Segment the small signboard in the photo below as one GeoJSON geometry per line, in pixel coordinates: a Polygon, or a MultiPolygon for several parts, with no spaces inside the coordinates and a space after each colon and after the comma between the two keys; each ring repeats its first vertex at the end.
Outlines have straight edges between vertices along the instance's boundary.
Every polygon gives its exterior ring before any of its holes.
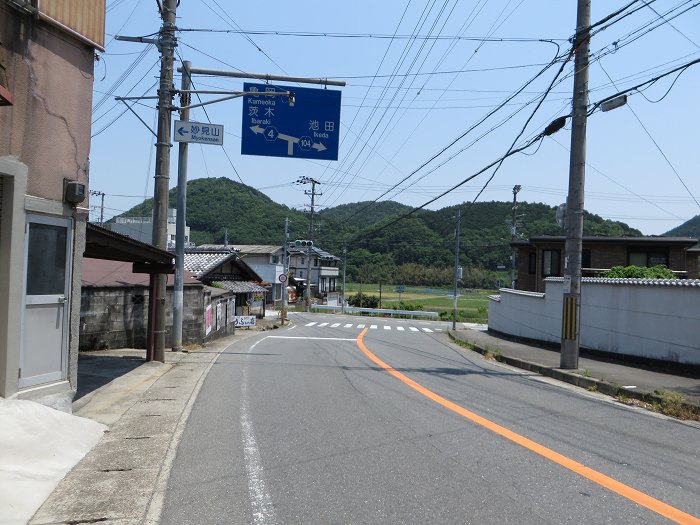
{"type": "Polygon", "coordinates": [[[235,316],[234,321],[234,327],[250,327],[256,325],[256,316],[235,316]]]}
{"type": "Polygon", "coordinates": [[[224,126],[220,125],[187,121],[182,121],[176,120],[174,130],[174,141],[180,142],[219,145],[223,145],[224,126]]]}
{"type": "Polygon", "coordinates": [[[338,160],[341,92],[337,90],[304,88],[290,86],[244,83],[244,91],[261,93],[243,96],[241,154],[252,155],[300,158],[322,160],[338,160]],[[292,93],[293,97],[282,95],[266,95],[266,93],[292,93]]]}

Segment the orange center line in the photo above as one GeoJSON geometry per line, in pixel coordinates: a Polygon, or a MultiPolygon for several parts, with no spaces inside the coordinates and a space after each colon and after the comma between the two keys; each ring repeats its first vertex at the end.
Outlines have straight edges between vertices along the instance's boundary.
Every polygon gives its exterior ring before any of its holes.
{"type": "Polygon", "coordinates": [[[366,356],[380,367],[404,383],[423,395],[444,407],[505,438],[551,461],[656,513],[680,524],[687,524],[700,525],[699,519],[616,480],[569,458],[476,414],[435,393],[396,370],[378,357],[365,346],[363,339],[368,330],[366,327],[359,335],[356,342],[358,346],[366,356]]]}

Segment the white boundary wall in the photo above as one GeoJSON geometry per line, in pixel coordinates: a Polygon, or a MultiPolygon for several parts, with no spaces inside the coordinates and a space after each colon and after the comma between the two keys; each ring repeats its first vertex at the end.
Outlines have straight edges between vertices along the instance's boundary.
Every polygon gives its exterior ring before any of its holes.
{"type": "MultiPolygon", "coordinates": [[[[580,345],[587,348],[624,355],[637,356],[659,360],[700,365],[700,280],[660,280],[583,278],[581,290],[581,324],[580,345]]],[[[500,296],[491,296],[489,303],[489,328],[509,335],[559,344],[561,338],[562,292],[563,278],[548,278],[545,282],[546,294],[506,289],[500,289],[500,296]]]]}

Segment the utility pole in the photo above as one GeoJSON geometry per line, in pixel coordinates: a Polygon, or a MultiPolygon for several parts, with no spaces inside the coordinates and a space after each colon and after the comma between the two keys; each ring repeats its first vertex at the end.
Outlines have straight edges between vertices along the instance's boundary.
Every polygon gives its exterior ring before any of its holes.
{"type": "Polygon", "coordinates": [[[100,227],[103,227],[104,223],[104,201],[105,193],[100,191],[92,190],[90,190],[89,193],[90,195],[99,196],[101,197],[100,214],[100,218],[99,223],[100,227]]]}
{"type": "MultiPolygon", "coordinates": [[[[172,351],[182,351],[182,342],[184,299],[184,257],[185,245],[184,241],[186,225],[186,202],[188,155],[188,142],[179,142],[178,169],[177,202],[176,229],[176,263],[173,299],[173,316],[172,351]]],[[[182,75],[181,86],[183,91],[180,96],[181,100],[180,121],[189,121],[190,94],[188,93],[191,83],[191,77],[190,72],[191,62],[185,60],[182,65],[182,75]]]]}
{"type": "MultiPolygon", "coordinates": [[[[158,92],[158,121],[156,150],[152,240],[155,247],[163,250],[167,250],[167,224],[171,137],[171,113],[174,90],[173,84],[174,50],[177,44],[175,33],[177,0],[162,0],[159,4],[163,23],[159,32],[158,45],[161,56],[160,82],[158,92]]],[[[154,317],[152,335],[149,347],[149,357],[157,361],[164,362],[166,315],[166,273],[151,274],[151,286],[150,297],[154,317]]]]}
{"type": "MultiPolygon", "coordinates": [[[[517,239],[517,212],[516,214],[517,206],[517,194],[521,189],[521,185],[515,185],[513,188],[513,201],[512,212],[511,235],[511,240],[513,241],[517,239]]],[[[516,257],[515,251],[511,246],[511,288],[515,290],[516,257]]]]}
{"type": "MultiPolygon", "coordinates": [[[[315,207],[315,195],[323,195],[320,193],[316,193],[316,185],[320,185],[320,182],[310,177],[302,176],[295,182],[298,184],[311,184],[311,191],[305,190],[305,194],[311,197],[310,217],[309,228],[309,239],[313,241],[313,226],[315,207]]],[[[310,289],[311,279],[311,245],[307,249],[307,280],[305,294],[306,311],[310,311],[311,297],[310,289]]]]}
{"type": "Polygon", "coordinates": [[[341,313],[343,314],[345,313],[346,293],[346,272],[347,252],[347,248],[344,242],[343,251],[343,273],[342,290],[342,294],[341,313]]]}
{"type": "MultiPolygon", "coordinates": [[[[288,257],[287,253],[288,247],[288,231],[289,219],[285,217],[284,226],[284,233],[283,256],[283,272],[288,280],[289,277],[288,262],[288,257]]],[[[288,305],[287,280],[282,283],[282,305],[281,320],[283,326],[284,324],[287,313],[288,305]]]]}
{"type": "Polygon", "coordinates": [[[460,277],[459,256],[461,216],[461,211],[458,207],[457,212],[455,230],[455,260],[454,275],[453,318],[452,329],[456,330],[457,308],[458,282],[460,277]]]}
{"type": "Polygon", "coordinates": [[[586,136],[588,93],[588,68],[590,40],[590,0],[578,0],[576,34],[574,40],[575,58],[574,67],[575,73],[572,106],[572,125],[569,182],[566,219],[566,240],[565,247],[560,368],[565,369],[578,369],[580,329],[581,281],[581,270],[586,150],[586,136]]]}

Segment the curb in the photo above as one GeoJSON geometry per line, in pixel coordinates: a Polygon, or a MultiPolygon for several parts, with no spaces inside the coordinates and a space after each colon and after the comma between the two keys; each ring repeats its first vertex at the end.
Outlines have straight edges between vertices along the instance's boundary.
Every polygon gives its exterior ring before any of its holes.
{"type": "MultiPolygon", "coordinates": [[[[495,360],[511,366],[529,371],[567,383],[591,391],[595,391],[616,398],[622,396],[633,399],[652,405],[661,405],[668,401],[664,397],[653,393],[646,393],[631,389],[599,379],[583,376],[579,374],[524,360],[519,358],[497,354],[472,342],[456,337],[451,329],[447,333],[451,340],[465,348],[468,344],[468,348],[484,356],[490,356],[495,360]]],[[[681,407],[693,413],[700,419],[700,406],[682,400],[681,407]]]]}

